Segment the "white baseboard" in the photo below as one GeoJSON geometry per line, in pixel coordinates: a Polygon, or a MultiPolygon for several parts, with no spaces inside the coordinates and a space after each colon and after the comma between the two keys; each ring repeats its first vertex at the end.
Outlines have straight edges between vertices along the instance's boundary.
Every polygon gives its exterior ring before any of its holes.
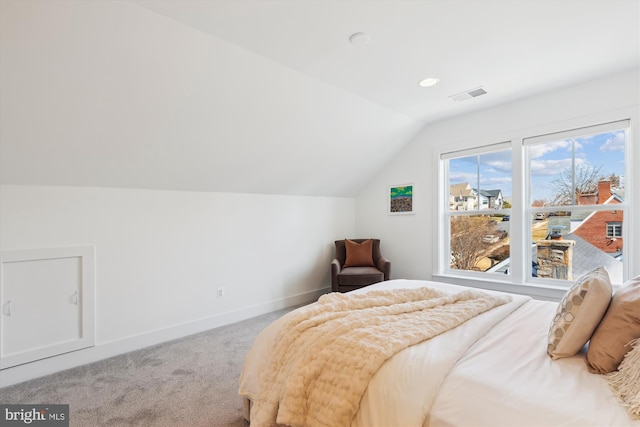
{"type": "Polygon", "coordinates": [[[308,303],[315,301],[323,294],[328,293],[330,289],[324,288],[253,306],[245,307],[172,327],[126,338],[111,342],[99,343],[95,346],[0,370],[0,388],[5,387],[36,378],[76,367],[147,347],[251,318],[285,308],[308,303]]]}

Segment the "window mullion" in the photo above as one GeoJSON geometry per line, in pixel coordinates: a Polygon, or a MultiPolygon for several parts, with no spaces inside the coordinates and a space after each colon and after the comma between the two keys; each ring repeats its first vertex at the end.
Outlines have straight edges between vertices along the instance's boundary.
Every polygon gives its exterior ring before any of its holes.
{"type": "Polygon", "coordinates": [[[524,152],[522,139],[513,139],[512,144],[512,216],[513,220],[511,226],[511,282],[521,284],[526,282],[526,275],[529,270],[524,266],[531,263],[529,252],[524,248],[528,240],[525,236],[530,235],[530,221],[525,221],[525,218],[530,216],[529,211],[525,205],[525,200],[528,199],[529,190],[525,183],[524,177],[528,174],[527,162],[524,161],[524,152]]]}

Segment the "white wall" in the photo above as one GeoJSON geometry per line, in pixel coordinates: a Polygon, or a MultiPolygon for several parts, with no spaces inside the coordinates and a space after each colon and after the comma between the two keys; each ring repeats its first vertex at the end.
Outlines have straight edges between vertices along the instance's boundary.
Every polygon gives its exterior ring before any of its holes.
{"type": "MultiPolygon", "coordinates": [[[[631,164],[640,165],[640,134],[638,126],[640,95],[640,72],[636,69],[587,83],[564,88],[486,110],[430,124],[409,144],[360,192],[356,202],[356,233],[361,236],[375,236],[382,239],[382,251],[392,262],[392,277],[430,279],[437,270],[438,232],[438,153],[536,135],[614,120],[630,113],[634,116],[632,149],[626,154],[632,156],[631,164]],[[386,213],[388,185],[415,183],[415,216],[390,216],[386,213]]],[[[633,209],[633,236],[637,237],[640,230],[640,197],[629,196],[633,209]]],[[[640,255],[639,238],[634,238],[627,247],[640,255]]],[[[640,174],[631,170],[628,177],[640,189],[640,174]]],[[[514,173],[522,173],[522,165],[514,164],[514,173]]],[[[640,274],[640,266],[633,266],[632,274],[640,274]]]]}
{"type": "Polygon", "coordinates": [[[96,247],[96,347],[10,369],[0,370],[0,386],[210,328],[315,299],[330,287],[329,264],[334,254],[333,240],[352,235],[355,229],[355,201],[351,198],[314,197],[246,194],[34,186],[1,186],[0,191],[0,248],[4,250],[91,245],[96,247]],[[219,285],[226,287],[226,297],[216,299],[216,289],[219,285]]]}
{"type": "Polygon", "coordinates": [[[420,130],[422,124],[401,114],[149,10],[129,1],[1,0],[0,5],[0,97],[0,180],[5,185],[47,185],[353,197],[368,178],[420,130]],[[367,161],[361,161],[363,152],[368,153],[367,161]]]}

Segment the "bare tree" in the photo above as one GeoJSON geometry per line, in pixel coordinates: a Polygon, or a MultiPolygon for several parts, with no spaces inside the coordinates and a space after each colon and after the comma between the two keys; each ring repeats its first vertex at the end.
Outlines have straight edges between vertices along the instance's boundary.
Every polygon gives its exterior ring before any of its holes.
{"type": "Polygon", "coordinates": [[[610,182],[612,187],[617,188],[621,187],[620,186],[620,176],[614,173],[611,173],[609,176],[605,177],[602,178],[605,180],[611,181],[610,182]]]}
{"type": "Polygon", "coordinates": [[[484,255],[486,248],[482,241],[483,236],[493,230],[489,223],[488,219],[483,217],[453,217],[451,224],[451,267],[456,269],[469,270],[473,270],[476,264],[484,255]]]}
{"type": "Polygon", "coordinates": [[[601,167],[588,166],[578,165],[575,169],[575,174],[572,174],[572,169],[568,168],[562,171],[560,175],[551,182],[555,192],[554,198],[552,202],[553,205],[573,205],[581,194],[591,194],[596,192],[598,188],[598,182],[601,177],[599,174],[601,167]]]}
{"type": "Polygon", "coordinates": [[[489,254],[488,257],[492,262],[492,267],[494,263],[497,263],[506,259],[510,257],[510,246],[507,244],[505,244],[500,246],[489,254]]]}

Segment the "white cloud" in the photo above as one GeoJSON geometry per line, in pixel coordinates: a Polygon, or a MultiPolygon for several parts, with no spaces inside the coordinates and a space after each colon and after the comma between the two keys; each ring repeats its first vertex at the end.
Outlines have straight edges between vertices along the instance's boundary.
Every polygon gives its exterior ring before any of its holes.
{"type": "Polygon", "coordinates": [[[497,171],[505,173],[511,173],[512,171],[512,166],[511,159],[507,160],[503,160],[505,161],[497,160],[486,163],[492,167],[497,171]]]}
{"type": "MultiPolygon", "coordinates": [[[[531,174],[535,176],[550,176],[557,175],[561,174],[564,170],[572,166],[572,161],[570,157],[565,159],[553,160],[531,160],[531,174]]],[[[576,158],[576,166],[586,164],[585,159],[576,158]]]]}
{"type": "Polygon", "coordinates": [[[556,151],[560,149],[571,149],[571,145],[570,141],[563,140],[561,141],[556,141],[548,143],[533,145],[529,146],[529,153],[531,159],[535,159],[543,156],[548,153],[556,151]]]}
{"type": "Polygon", "coordinates": [[[609,138],[600,148],[600,151],[604,152],[613,151],[624,151],[625,145],[625,137],[624,132],[617,132],[613,138],[609,138]]]}
{"type": "Polygon", "coordinates": [[[481,178],[481,184],[483,188],[488,189],[490,185],[491,187],[499,187],[504,184],[510,184],[511,182],[511,178],[509,177],[492,177],[490,178],[481,178]]]}
{"type": "Polygon", "coordinates": [[[450,172],[449,176],[450,180],[450,183],[454,184],[459,183],[463,183],[467,182],[471,184],[475,182],[477,182],[477,174],[475,173],[455,172],[450,172]]]}
{"type": "MultiPolygon", "coordinates": [[[[508,189],[510,192],[511,184],[511,177],[500,177],[481,175],[480,178],[480,187],[485,190],[500,189],[504,191],[508,189]]],[[[468,183],[473,188],[477,188],[477,174],[473,173],[465,173],[461,172],[459,173],[450,173],[450,184],[468,183]]]]}

